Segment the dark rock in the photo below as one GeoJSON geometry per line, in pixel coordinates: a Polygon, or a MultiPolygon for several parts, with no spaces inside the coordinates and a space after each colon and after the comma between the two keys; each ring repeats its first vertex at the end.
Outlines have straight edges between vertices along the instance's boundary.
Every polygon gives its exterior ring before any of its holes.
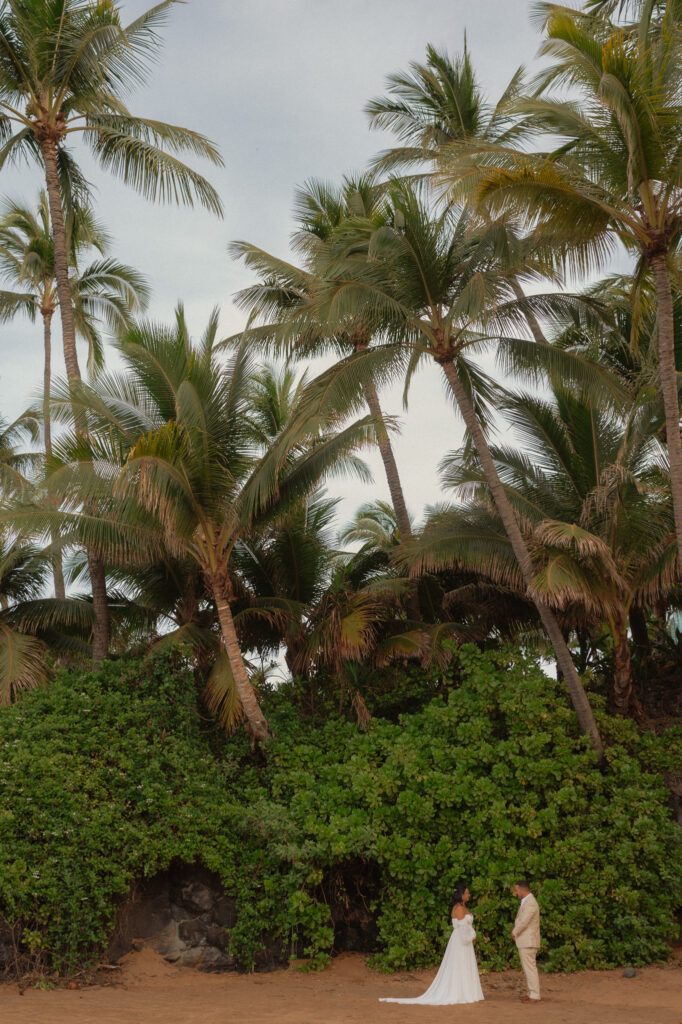
{"type": "Polygon", "coordinates": [[[205,972],[214,972],[228,970],[235,970],[236,966],[235,959],[227,955],[221,950],[211,946],[205,946],[199,950],[195,950],[194,953],[199,953],[199,956],[194,958],[194,963],[187,963],[186,966],[194,966],[198,969],[205,972]]]}
{"type": "Polygon", "coordinates": [[[236,912],[236,902],[232,897],[225,895],[219,898],[215,904],[213,910],[214,918],[217,924],[229,930],[235,926],[237,917],[236,912]]]}
{"type": "Polygon", "coordinates": [[[208,945],[216,947],[220,950],[224,950],[227,945],[227,936],[224,929],[219,924],[210,924],[206,930],[206,941],[208,945]]]}
{"type": "Polygon", "coordinates": [[[188,945],[198,945],[201,941],[207,937],[207,926],[205,922],[200,919],[181,920],[178,925],[178,935],[180,939],[188,945]]]}
{"type": "Polygon", "coordinates": [[[627,967],[623,970],[622,975],[623,977],[628,979],[636,977],[636,972],[634,968],[630,967],[627,967]]]}
{"type": "Polygon", "coordinates": [[[207,912],[211,910],[215,901],[215,896],[209,887],[197,881],[192,881],[181,888],[182,904],[185,908],[198,914],[203,912],[207,912]]]}
{"type": "MultiPolygon", "coordinates": [[[[132,887],[129,900],[120,907],[111,941],[105,955],[108,962],[114,962],[130,950],[134,941],[154,949],[170,963],[194,967],[202,971],[245,970],[249,965],[240,963],[229,951],[229,934],[237,922],[238,908],[234,898],[225,892],[218,877],[201,866],[174,864],[167,870],[132,887]]],[[[334,952],[350,951],[369,952],[376,948],[377,929],[374,909],[379,899],[379,873],[376,865],[358,859],[338,867],[326,875],[317,894],[329,907],[334,931],[334,952]]],[[[260,948],[255,952],[253,968],[258,972],[269,972],[289,966],[289,956],[303,954],[302,941],[289,942],[265,931],[260,937],[260,948]]]]}
{"type": "MultiPolygon", "coordinates": [[[[228,935],[226,931],[236,923],[236,901],[224,892],[217,876],[201,867],[178,865],[132,888],[129,901],[119,909],[115,930],[106,955],[112,962],[128,951],[133,943],[140,943],[154,949],[169,962],[206,971],[235,970],[240,969],[236,959],[227,953],[228,935]]],[[[265,965],[273,961],[273,952],[269,949],[263,953],[265,965]]]]}
{"type": "Polygon", "coordinates": [[[164,929],[149,937],[148,945],[170,962],[174,963],[180,961],[187,948],[186,944],[181,938],[179,934],[179,924],[171,919],[164,929]]]}

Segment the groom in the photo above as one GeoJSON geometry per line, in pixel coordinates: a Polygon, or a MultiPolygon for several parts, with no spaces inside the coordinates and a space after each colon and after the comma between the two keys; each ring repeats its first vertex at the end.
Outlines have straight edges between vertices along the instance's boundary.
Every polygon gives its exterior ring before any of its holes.
{"type": "Polygon", "coordinates": [[[514,887],[515,894],[520,899],[520,904],[511,935],[516,943],[521,963],[525,976],[529,994],[522,1001],[527,1003],[540,1001],[540,993],[538,972],[536,964],[536,957],[540,944],[540,912],[538,904],[531,892],[527,881],[523,879],[517,882],[514,887]]]}

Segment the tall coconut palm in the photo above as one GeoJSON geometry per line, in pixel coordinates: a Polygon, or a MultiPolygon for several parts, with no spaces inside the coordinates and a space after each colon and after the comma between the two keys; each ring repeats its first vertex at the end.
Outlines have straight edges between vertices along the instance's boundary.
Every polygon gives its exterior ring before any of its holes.
{"type": "MultiPolygon", "coordinates": [[[[55,447],[65,466],[53,474],[53,485],[64,497],[60,520],[66,529],[78,527],[80,536],[104,549],[113,563],[153,564],[164,557],[196,566],[205,597],[215,605],[226,661],[253,737],[262,742],[269,732],[242,657],[234,615],[242,590],[234,553],[253,534],[269,528],[317,486],[327,472],[353,471],[366,478],[366,470],[355,454],[357,447],[374,439],[370,417],[339,430],[338,416],[312,419],[293,410],[286,427],[278,432],[264,452],[248,415],[256,365],[243,344],[226,365],[219,364],[215,351],[217,320],[214,316],[199,344],[192,344],[181,311],[172,329],[142,322],[126,333],[119,346],[125,369],[121,374],[106,374],[71,393],[88,423],[87,437],[62,441],[55,447]],[[97,461],[99,472],[92,471],[92,459],[97,461]],[[87,511],[90,502],[97,514],[87,511]]],[[[44,510],[30,516],[34,526],[51,522],[44,510]]]]}
{"type": "MultiPolygon", "coordinates": [[[[262,279],[260,283],[243,290],[237,297],[238,304],[250,314],[250,327],[259,322],[259,328],[249,330],[252,345],[259,343],[299,359],[309,359],[331,353],[338,357],[353,352],[362,352],[370,346],[372,338],[364,322],[351,319],[330,335],[325,326],[315,320],[310,298],[315,287],[313,265],[319,265],[318,250],[326,245],[333,232],[347,219],[357,216],[370,218],[377,226],[383,222],[386,213],[382,187],[371,176],[345,177],[339,188],[313,179],[297,191],[295,210],[298,228],[294,236],[294,247],[305,258],[302,269],[275,257],[248,243],[236,242],[230,246],[232,254],[257,271],[262,279]]],[[[411,537],[412,529],[399,472],[388,430],[378,426],[377,441],[400,533],[405,538],[411,537]]],[[[363,385],[366,403],[377,425],[385,422],[375,384],[369,380],[363,385]]],[[[419,616],[416,605],[412,613],[419,616]]]]}
{"type": "MultiPolygon", "coordinates": [[[[470,139],[510,146],[519,134],[518,119],[510,115],[511,104],[523,88],[523,68],[517,70],[496,104],[487,102],[476,76],[465,40],[463,52],[453,58],[446,52],[428,45],[425,63],[411,62],[409,71],[390,75],[387,80],[388,95],[374,99],[365,107],[370,119],[370,127],[391,130],[404,144],[385,151],[376,158],[375,168],[393,173],[410,169],[413,175],[423,167],[417,177],[434,172],[440,154],[450,143],[470,139]]],[[[538,238],[522,238],[511,224],[500,222],[497,227],[501,241],[523,266],[526,256],[537,264],[540,247],[538,238]]],[[[525,307],[525,318],[536,342],[543,344],[546,340],[541,326],[531,308],[525,307]]],[[[508,279],[518,299],[523,300],[525,296],[519,277],[510,272],[508,279]]],[[[545,257],[545,276],[553,276],[551,254],[545,257]]]]}
{"type": "MultiPolygon", "coordinates": [[[[452,207],[434,216],[415,188],[405,182],[392,188],[393,226],[385,225],[376,230],[372,224],[358,219],[338,232],[321,281],[325,282],[317,297],[319,315],[334,325],[349,315],[365,318],[369,323],[389,324],[394,345],[410,351],[410,374],[422,359],[431,358],[441,367],[450,392],[464,420],[468,434],[480,458],[495,503],[527,587],[531,587],[535,572],[531,555],[495,466],[480,419],[496,395],[492,383],[467,356],[494,344],[502,360],[513,367],[518,359],[560,366],[560,353],[551,347],[510,336],[523,317],[499,259],[497,245],[486,228],[471,232],[466,216],[458,219],[452,207]]],[[[553,611],[538,598],[535,606],[550,639],[582,729],[588,734],[595,749],[601,754],[601,741],[590,705],[553,611]]],[[[566,296],[537,296],[524,301],[538,311],[555,312],[570,304],[566,296]]]]}
{"type": "MultiPolygon", "coordinates": [[[[599,631],[605,627],[613,642],[612,705],[619,714],[639,708],[634,693],[628,631],[630,612],[669,599],[673,593],[677,563],[665,460],[657,435],[661,420],[657,404],[641,398],[633,403],[625,417],[620,417],[554,382],[551,400],[528,395],[508,396],[505,415],[520,443],[491,446],[491,454],[499,477],[533,554],[535,573],[529,594],[554,607],[567,625],[599,631]]],[[[415,568],[433,570],[456,564],[484,574],[485,578],[525,596],[526,587],[495,511],[491,507],[489,486],[477,454],[456,453],[443,460],[444,485],[468,496],[464,504],[432,512],[422,536],[407,555],[415,568]]]]}
{"type": "MultiPolygon", "coordinates": [[[[642,4],[635,31],[625,31],[602,14],[597,16],[551,4],[542,5],[546,36],[543,52],[555,61],[540,78],[534,97],[514,101],[514,113],[525,118],[526,142],[545,132],[559,142],[550,152],[469,139],[449,144],[441,151],[438,180],[450,196],[462,198],[489,215],[507,214],[522,220],[583,272],[601,264],[619,242],[637,257],[636,280],[647,266],[652,272],[657,298],[659,368],[664,405],[678,546],[682,552],[682,447],[674,346],[674,318],[671,280],[682,231],[682,192],[680,172],[681,109],[679,104],[682,45],[676,0],[658,4],[642,4]],[[573,98],[556,98],[551,89],[556,85],[573,87],[573,98]],[[655,7],[659,17],[650,17],[655,7]]],[[[604,13],[615,5],[599,5],[604,13]]]]}
{"type": "MultiPolygon", "coordinates": [[[[43,420],[45,453],[48,463],[52,456],[52,440],[50,403],[52,371],[51,366],[51,337],[52,321],[59,304],[54,267],[54,250],[47,197],[43,190],[40,195],[36,212],[15,201],[6,201],[0,213],[0,274],[14,289],[0,291],[0,321],[7,321],[22,312],[33,321],[40,315],[43,327],[44,364],[43,381],[43,420]]],[[[76,332],[88,343],[88,362],[93,368],[102,362],[102,342],[98,324],[100,318],[116,331],[130,322],[131,316],[146,305],[148,291],[143,279],[134,269],[105,256],[109,239],[88,208],[76,207],[66,221],[70,269],[70,281],[76,332]],[[91,248],[98,250],[103,257],[81,269],[79,259],[91,248]]],[[[61,556],[54,556],[54,579],[56,596],[64,599],[65,593],[61,556]]]]}
{"type": "Polygon", "coordinates": [[[404,145],[387,149],[376,158],[376,170],[392,172],[423,166],[432,171],[443,147],[454,141],[473,137],[508,143],[514,136],[515,123],[507,116],[508,105],[522,87],[523,69],[517,70],[495,106],[487,104],[475,73],[465,39],[463,52],[453,58],[446,52],[428,44],[425,62],[412,61],[408,72],[400,72],[389,75],[386,83],[388,95],[374,98],[365,107],[372,128],[392,131],[404,145]]]}
{"type": "MultiPolygon", "coordinates": [[[[18,202],[7,200],[0,209],[0,276],[13,286],[12,290],[0,291],[0,320],[5,322],[22,312],[34,321],[39,313],[43,323],[44,361],[43,416],[46,456],[51,457],[50,391],[51,385],[51,329],[53,317],[59,306],[54,264],[54,248],[46,193],[41,191],[36,212],[18,202]]],[[[91,369],[102,366],[102,341],[98,320],[114,331],[122,329],[146,306],[149,294],[145,281],[135,269],[106,256],[110,241],[101,224],[96,221],[90,209],[77,207],[67,222],[67,233],[72,301],[77,334],[88,344],[88,364],[91,369]],[[92,248],[102,256],[83,268],[82,260],[92,248]]]]}
{"type": "MultiPolygon", "coordinates": [[[[71,294],[65,213],[87,190],[87,183],[67,143],[80,135],[99,163],[149,198],[192,203],[195,198],[212,211],[221,212],[219,196],[203,177],[179,160],[177,154],[188,151],[220,164],[216,148],[202,135],[177,126],[131,114],[122,99],[149,74],[159,42],[157,32],[175,0],[164,0],[124,27],[115,0],[93,3],[89,0],[2,0],[0,7],[0,164],[35,158],[44,171],[54,245],[54,267],[62,326],[65,362],[69,381],[76,385],[81,378],[76,346],[76,326],[71,294]]],[[[93,549],[88,554],[96,624],[93,652],[96,661],[106,656],[108,645],[108,608],[102,555],[93,549]]]]}

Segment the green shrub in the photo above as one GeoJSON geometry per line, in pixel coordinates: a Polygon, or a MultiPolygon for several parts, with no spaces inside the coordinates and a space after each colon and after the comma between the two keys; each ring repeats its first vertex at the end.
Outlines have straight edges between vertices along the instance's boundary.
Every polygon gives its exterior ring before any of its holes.
{"type": "Polygon", "coordinates": [[[510,961],[513,949],[509,935],[516,904],[509,888],[518,875],[530,875],[543,910],[544,962],[551,970],[638,964],[666,958],[682,882],[681,830],[671,819],[659,771],[682,760],[679,734],[639,739],[632,724],[599,716],[609,743],[607,769],[598,771],[559,686],[514,653],[486,654],[469,647],[458,652],[457,688],[396,722],[375,718],[363,734],[353,723],[331,718],[315,726],[301,718],[283,690],[267,696],[267,711],[275,734],[264,762],[240,735],[221,741],[198,715],[194,679],[178,655],[106,664],[97,672],[59,674],[52,686],[0,712],[0,907],[7,920],[22,922],[24,943],[58,968],[70,968],[96,955],[108,941],[117,905],[135,878],[153,875],[175,861],[205,864],[237,898],[238,922],[231,935],[232,950],[248,966],[265,930],[305,943],[306,955],[320,963],[332,949],[333,931],[320,885],[333,868],[367,864],[381,881],[375,906],[379,935],[376,965],[387,970],[437,962],[448,934],[448,893],[459,878],[466,878],[472,891],[481,966],[500,969],[510,961]]]}

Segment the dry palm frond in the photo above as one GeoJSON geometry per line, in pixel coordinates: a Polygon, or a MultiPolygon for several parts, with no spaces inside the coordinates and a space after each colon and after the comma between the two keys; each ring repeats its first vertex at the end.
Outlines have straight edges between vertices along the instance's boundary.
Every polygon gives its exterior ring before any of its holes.
{"type": "Polygon", "coordinates": [[[47,647],[40,639],[17,631],[2,621],[0,625],[0,705],[8,705],[19,691],[36,689],[47,682],[49,675],[46,663],[47,647]]]}
{"type": "Polygon", "coordinates": [[[203,698],[208,709],[215,715],[226,732],[233,732],[242,720],[244,715],[242,706],[228,657],[222,651],[218,656],[209,674],[203,694],[203,698]]]}

